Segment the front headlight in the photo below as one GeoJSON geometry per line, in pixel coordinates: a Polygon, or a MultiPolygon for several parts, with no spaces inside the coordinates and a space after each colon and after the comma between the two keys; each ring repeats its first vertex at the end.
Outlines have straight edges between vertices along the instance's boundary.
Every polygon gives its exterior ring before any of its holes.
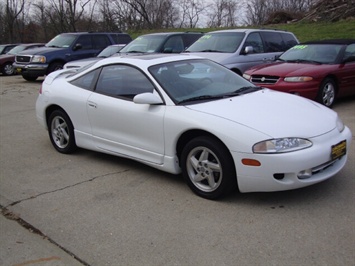
{"type": "Polygon", "coordinates": [[[312,142],[306,139],[298,138],[282,138],[278,139],[273,139],[264,141],[257,143],[253,146],[253,152],[256,153],[282,153],[295,151],[307,148],[312,146],[312,142]]]}
{"type": "Polygon", "coordinates": [[[312,77],[306,76],[297,76],[295,77],[285,77],[284,80],[286,82],[305,82],[312,81],[313,79],[312,77]]]}
{"type": "Polygon", "coordinates": [[[39,55],[35,55],[32,59],[32,63],[46,63],[46,57],[44,56],[39,55]]]}
{"type": "Polygon", "coordinates": [[[246,74],[244,72],[243,76],[246,80],[250,80],[251,76],[252,75],[246,74]]]}

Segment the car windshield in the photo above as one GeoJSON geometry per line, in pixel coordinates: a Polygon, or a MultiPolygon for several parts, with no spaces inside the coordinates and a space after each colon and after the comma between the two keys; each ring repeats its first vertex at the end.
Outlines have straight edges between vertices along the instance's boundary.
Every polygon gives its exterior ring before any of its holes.
{"type": "Polygon", "coordinates": [[[1,55],[4,49],[5,49],[5,45],[0,45],[0,53],[1,55]]]}
{"type": "Polygon", "coordinates": [[[9,51],[8,54],[15,55],[20,52],[24,50],[25,50],[26,47],[24,46],[18,45],[20,46],[16,46],[9,51]]]}
{"type": "Polygon", "coordinates": [[[185,50],[188,52],[212,52],[231,53],[235,52],[238,48],[246,33],[236,32],[225,32],[223,33],[214,33],[206,34],[200,38],[187,49],[185,50]]]}
{"type": "Polygon", "coordinates": [[[288,50],[279,57],[280,60],[290,62],[315,63],[330,64],[335,63],[341,49],[343,45],[331,44],[300,44],[302,45],[297,45],[288,50]]]}
{"type": "Polygon", "coordinates": [[[101,58],[105,58],[110,56],[116,53],[121,50],[123,46],[112,45],[107,47],[99,53],[97,57],[101,58]]]}
{"type": "Polygon", "coordinates": [[[146,36],[142,36],[138,37],[134,40],[125,46],[120,52],[123,53],[151,53],[158,52],[163,43],[167,36],[163,35],[148,35],[146,36]]]}
{"type": "Polygon", "coordinates": [[[72,43],[73,43],[76,38],[76,36],[75,35],[67,34],[60,34],[62,35],[58,35],[55,37],[44,46],[48,47],[63,48],[65,48],[70,47],[72,43]]]}
{"type": "Polygon", "coordinates": [[[150,72],[176,104],[194,103],[202,101],[205,101],[237,96],[255,91],[260,89],[237,74],[230,70],[210,60],[199,59],[195,60],[190,60],[166,63],[153,66],[149,68],[150,72]]]}

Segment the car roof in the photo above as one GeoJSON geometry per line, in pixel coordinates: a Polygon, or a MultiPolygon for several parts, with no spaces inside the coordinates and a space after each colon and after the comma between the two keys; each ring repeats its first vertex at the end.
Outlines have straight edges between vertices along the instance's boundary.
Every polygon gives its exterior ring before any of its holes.
{"type": "Polygon", "coordinates": [[[317,40],[305,42],[302,44],[344,44],[346,45],[353,44],[355,43],[355,39],[329,39],[327,40],[317,40]]]}
{"type": "Polygon", "coordinates": [[[25,46],[40,45],[44,45],[47,43],[25,43],[17,45],[18,46],[25,46]]]}
{"type": "Polygon", "coordinates": [[[139,64],[146,67],[147,67],[158,64],[168,62],[187,60],[194,59],[205,59],[201,57],[189,54],[159,54],[153,53],[155,54],[146,54],[134,56],[121,55],[113,57],[109,57],[98,61],[95,66],[97,66],[112,64],[118,63],[139,64]]]}
{"type": "Polygon", "coordinates": [[[65,33],[61,33],[60,35],[65,34],[75,35],[90,34],[113,34],[124,35],[128,35],[128,33],[122,32],[63,32],[65,33]]]}
{"type": "Polygon", "coordinates": [[[168,36],[184,34],[202,34],[200,35],[204,34],[202,32],[188,31],[186,32],[163,32],[153,33],[141,35],[142,36],[156,36],[163,35],[168,36]]]}
{"type": "Polygon", "coordinates": [[[232,32],[240,32],[244,33],[255,32],[279,32],[292,33],[285,30],[281,30],[267,29],[257,29],[244,28],[240,29],[230,29],[222,30],[212,31],[208,33],[215,33],[232,32]]]}

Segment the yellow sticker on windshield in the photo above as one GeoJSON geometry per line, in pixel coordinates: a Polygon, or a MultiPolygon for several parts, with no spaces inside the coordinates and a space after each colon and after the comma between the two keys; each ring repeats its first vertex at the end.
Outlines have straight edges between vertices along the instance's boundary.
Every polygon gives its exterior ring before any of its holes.
{"type": "Polygon", "coordinates": [[[308,45],[295,45],[295,46],[290,49],[304,49],[308,47],[308,45]]]}

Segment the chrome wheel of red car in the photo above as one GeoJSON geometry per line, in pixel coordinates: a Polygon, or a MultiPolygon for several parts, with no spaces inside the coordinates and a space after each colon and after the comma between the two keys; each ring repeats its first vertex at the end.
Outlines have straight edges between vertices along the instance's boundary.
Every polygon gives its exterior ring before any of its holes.
{"type": "Polygon", "coordinates": [[[336,93],[336,84],[334,80],[330,78],[327,78],[321,83],[319,92],[317,97],[317,101],[324,105],[328,107],[330,107],[334,104],[336,93]]]}
{"type": "Polygon", "coordinates": [[[2,73],[5,75],[10,76],[8,75],[13,75],[14,73],[14,69],[11,63],[7,63],[3,66],[2,73]]]}

